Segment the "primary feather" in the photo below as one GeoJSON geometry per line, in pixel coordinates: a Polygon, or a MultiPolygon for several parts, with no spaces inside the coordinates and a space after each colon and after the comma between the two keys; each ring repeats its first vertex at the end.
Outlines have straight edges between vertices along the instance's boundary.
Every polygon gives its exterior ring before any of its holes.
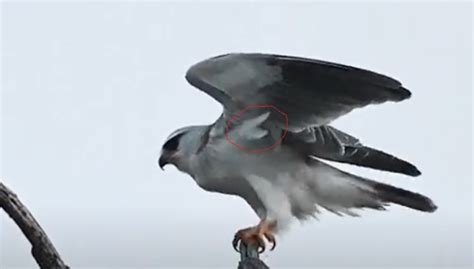
{"type": "Polygon", "coordinates": [[[186,79],[193,85],[204,91],[223,104],[227,113],[232,114],[249,105],[257,103],[273,105],[288,114],[289,120],[289,129],[296,131],[309,127],[324,125],[356,108],[388,101],[400,101],[410,97],[411,93],[396,80],[370,71],[348,66],[322,61],[303,58],[277,55],[234,53],[211,58],[196,64],[190,68],[186,74],[186,79]]]}
{"type": "Polygon", "coordinates": [[[376,149],[371,148],[364,145],[356,138],[336,129],[336,128],[326,125],[318,127],[310,128],[302,132],[296,133],[289,132],[285,138],[284,143],[296,148],[308,155],[317,157],[333,161],[345,163],[387,171],[400,173],[412,176],[418,176],[422,173],[416,167],[408,162],[376,149]]]}

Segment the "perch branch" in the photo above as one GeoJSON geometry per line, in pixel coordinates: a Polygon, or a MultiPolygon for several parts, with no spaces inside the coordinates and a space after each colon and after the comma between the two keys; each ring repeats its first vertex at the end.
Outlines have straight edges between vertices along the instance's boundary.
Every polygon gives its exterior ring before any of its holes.
{"type": "Polygon", "coordinates": [[[259,259],[259,254],[256,246],[252,245],[247,245],[243,243],[241,243],[239,247],[241,259],[238,266],[238,269],[269,269],[269,268],[264,262],[259,259]]]}
{"type": "Polygon", "coordinates": [[[14,221],[21,230],[32,246],[31,252],[34,258],[41,269],[67,269],[69,268],[63,261],[44,231],[26,207],[18,198],[17,195],[7,188],[4,184],[0,182],[0,206],[14,221]]]}

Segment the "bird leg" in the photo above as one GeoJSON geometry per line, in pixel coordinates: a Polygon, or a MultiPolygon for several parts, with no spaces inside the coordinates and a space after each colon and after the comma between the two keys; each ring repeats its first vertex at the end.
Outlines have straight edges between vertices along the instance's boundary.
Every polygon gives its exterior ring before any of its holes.
{"type": "Polygon", "coordinates": [[[235,250],[239,253],[238,247],[239,243],[243,243],[247,245],[253,245],[257,246],[257,250],[261,253],[264,252],[266,248],[264,238],[273,245],[270,250],[274,250],[276,243],[275,236],[273,232],[276,226],[276,221],[271,222],[267,220],[263,219],[258,225],[237,231],[235,235],[232,243],[235,250]]]}

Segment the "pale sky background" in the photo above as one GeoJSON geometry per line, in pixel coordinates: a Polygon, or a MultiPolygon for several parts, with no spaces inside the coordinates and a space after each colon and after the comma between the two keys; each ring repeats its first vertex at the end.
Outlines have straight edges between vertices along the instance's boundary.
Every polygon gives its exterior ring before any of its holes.
{"type": "MultiPolygon", "coordinates": [[[[398,78],[413,92],[412,99],[402,103],[374,106],[355,111],[333,123],[339,128],[360,138],[363,142],[413,162],[424,174],[415,178],[341,165],[345,170],[429,195],[440,208],[432,215],[394,206],[387,212],[364,211],[361,218],[338,217],[325,212],[319,220],[296,225],[279,239],[277,250],[262,257],[272,267],[469,267],[472,263],[472,26],[472,7],[470,3],[333,3],[280,4],[219,3],[58,3],[36,4],[4,2],[2,6],[1,91],[1,178],[27,205],[47,232],[66,262],[74,268],[217,267],[237,268],[238,255],[230,246],[235,230],[257,223],[257,217],[241,198],[208,193],[200,189],[190,177],[170,167],[163,173],[156,163],[161,146],[168,134],[181,126],[212,123],[219,115],[221,108],[217,102],[187,84],[183,75],[190,65],[205,58],[227,52],[267,52],[323,59],[366,68],[398,78]]],[[[1,213],[0,268],[36,267],[26,240],[11,220],[1,213]]]]}

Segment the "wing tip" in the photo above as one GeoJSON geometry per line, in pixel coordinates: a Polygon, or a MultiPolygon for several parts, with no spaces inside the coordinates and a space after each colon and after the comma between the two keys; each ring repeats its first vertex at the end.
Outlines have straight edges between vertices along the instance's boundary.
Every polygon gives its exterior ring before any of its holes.
{"type": "Polygon", "coordinates": [[[439,207],[435,204],[434,204],[433,200],[432,202],[430,198],[429,203],[429,204],[426,211],[427,212],[431,213],[436,211],[438,208],[439,207]]]}
{"type": "Polygon", "coordinates": [[[400,205],[413,209],[424,212],[433,213],[438,209],[437,205],[428,197],[418,193],[413,192],[403,189],[379,182],[374,182],[374,188],[377,193],[382,200],[390,203],[394,203],[400,205]]]}
{"type": "Polygon", "coordinates": [[[420,200],[419,203],[418,208],[413,208],[421,211],[431,213],[435,212],[438,208],[438,206],[429,198],[420,194],[416,194],[418,195],[420,200]]]}
{"type": "Polygon", "coordinates": [[[408,167],[405,171],[404,170],[405,174],[415,177],[420,176],[422,174],[420,170],[418,170],[415,166],[411,165],[411,167],[408,167]]]}
{"type": "Polygon", "coordinates": [[[396,101],[402,101],[410,98],[412,94],[411,91],[406,88],[402,86],[400,86],[400,87],[396,89],[396,101]]]}

